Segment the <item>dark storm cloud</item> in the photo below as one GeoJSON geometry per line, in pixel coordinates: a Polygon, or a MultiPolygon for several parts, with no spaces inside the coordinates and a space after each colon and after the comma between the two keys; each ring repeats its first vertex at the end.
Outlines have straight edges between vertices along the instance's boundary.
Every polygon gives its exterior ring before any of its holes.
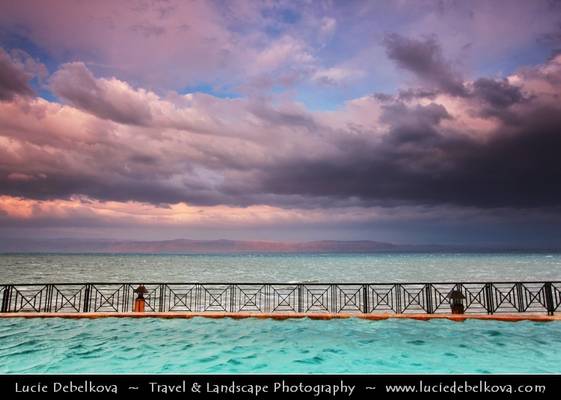
{"type": "Polygon", "coordinates": [[[520,88],[512,85],[505,79],[501,79],[479,78],[471,85],[469,96],[474,101],[479,102],[479,116],[483,118],[494,117],[499,119],[505,124],[509,125],[523,123],[520,119],[517,113],[512,111],[512,106],[529,101],[529,97],[524,94],[520,88]]]}
{"type": "Polygon", "coordinates": [[[27,96],[31,96],[34,94],[28,82],[31,76],[20,66],[15,63],[12,59],[4,50],[0,48],[0,101],[12,100],[15,97],[19,95],[27,96]]]}
{"type": "Polygon", "coordinates": [[[118,201],[125,201],[134,200],[147,202],[155,204],[185,201],[185,195],[177,188],[155,180],[129,179],[104,176],[88,176],[78,171],[68,171],[68,174],[60,173],[56,175],[17,180],[5,175],[0,177],[0,184],[3,193],[7,193],[13,196],[42,200],[59,199],[67,199],[74,195],[79,194],[98,199],[118,201]]]}
{"type": "Polygon", "coordinates": [[[524,96],[519,87],[509,84],[507,80],[495,80],[487,78],[480,78],[473,83],[473,95],[485,101],[494,108],[503,109],[524,100],[524,96]]]}
{"type": "Polygon", "coordinates": [[[309,196],[340,198],[358,198],[367,203],[379,205],[424,204],[428,205],[447,204],[485,208],[490,207],[545,207],[561,205],[561,159],[558,154],[561,147],[561,110],[553,108],[535,108],[525,119],[523,125],[514,130],[505,129],[488,139],[472,138],[466,135],[442,134],[437,125],[448,114],[436,107],[407,110],[402,106],[393,106],[387,110],[386,120],[393,121],[391,131],[380,144],[373,145],[359,141],[347,146],[349,150],[337,159],[310,161],[292,161],[268,171],[263,180],[264,190],[280,194],[303,194],[309,196]]]}
{"type": "Polygon", "coordinates": [[[466,94],[461,78],[455,72],[449,63],[444,58],[441,47],[435,37],[428,37],[421,40],[404,37],[396,33],[386,34],[383,43],[386,49],[386,53],[391,60],[395,61],[398,66],[413,73],[425,84],[431,85],[444,92],[455,95],[462,96],[466,94]]]}
{"type": "Polygon", "coordinates": [[[393,130],[387,138],[393,143],[397,143],[413,141],[424,141],[437,133],[436,128],[439,123],[445,119],[451,118],[445,107],[439,104],[432,103],[425,106],[419,105],[413,107],[409,107],[399,102],[394,104],[383,106],[384,112],[380,120],[393,126],[393,130]]]}

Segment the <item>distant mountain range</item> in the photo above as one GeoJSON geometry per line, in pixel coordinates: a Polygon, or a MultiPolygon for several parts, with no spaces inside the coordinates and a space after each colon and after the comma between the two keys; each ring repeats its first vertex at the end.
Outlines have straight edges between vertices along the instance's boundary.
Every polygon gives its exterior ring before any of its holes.
{"type": "Polygon", "coordinates": [[[90,252],[113,253],[236,253],[259,252],[284,252],[288,253],[307,252],[356,252],[389,251],[397,249],[395,244],[370,241],[322,241],[300,242],[256,241],[222,240],[196,240],[182,239],[155,241],[102,240],[54,239],[39,240],[27,239],[17,240],[12,239],[0,241],[0,252],[90,252]]]}
{"type": "Polygon", "coordinates": [[[0,252],[5,253],[47,252],[60,253],[153,253],[157,254],[174,253],[184,254],[205,253],[250,253],[255,252],[288,253],[363,253],[393,251],[415,251],[436,252],[459,251],[496,251],[531,250],[555,251],[559,249],[526,249],[490,246],[486,247],[439,245],[407,245],[365,240],[355,241],[344,241],[330,240],[299,242],[267,241],[211,240],[196,240],[182,239],[153,241],[64,239],[0,239],[0,252]]]}

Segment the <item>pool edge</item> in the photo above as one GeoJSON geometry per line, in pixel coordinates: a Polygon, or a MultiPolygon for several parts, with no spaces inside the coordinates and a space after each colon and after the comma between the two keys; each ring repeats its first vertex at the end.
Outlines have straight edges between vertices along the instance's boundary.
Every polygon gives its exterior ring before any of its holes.
{"type": "Polygon", "coordinates": [[[398,314],[381,313],[373,314],[349,313],[283,313],[279,312],[271,313],[239,312],[147,312],[140,313],[130,312],[58,312],[54,313],[44,312],[14,312],[10,313],[0,313],[0,318],[57,318],[80,319],[115,318],[150,318],[173,319],[188,319],[196,317],[212,318],[217,319],[223,318],[240,319],[252,318],[282,320],[307,318],[317,320],[323,320],[357,318],[367,320],[408,319],[425,321],[439,319],[444,319],[459,322],[467,320],[487,320],[512,322],[525,321],[542,322],[561,321],[561,313],[550,315],[529,313],[495,314],[491,315],[485,314],[398,314]]]}

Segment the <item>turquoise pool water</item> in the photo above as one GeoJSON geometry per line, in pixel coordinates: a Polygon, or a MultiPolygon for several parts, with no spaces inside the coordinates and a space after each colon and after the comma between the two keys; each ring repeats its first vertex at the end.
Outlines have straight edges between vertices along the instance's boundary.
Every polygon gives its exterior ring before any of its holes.
{"type": "Polygon", "coordinates": [[[33,319],[0,319],[0,373],[132,373],[136,372],[155,373],[346,373],[513,373],[517,372],[546,373],[561,373],[561,323],[470,321],[460,323],[438,320],[427,322],[407,320],[367,321],[357,319],[320,321],[306,319],[281,321],[249,319],[244,320],[195,318],[190,320],[132,319],[107,318],[95,320],[33,319]]]}

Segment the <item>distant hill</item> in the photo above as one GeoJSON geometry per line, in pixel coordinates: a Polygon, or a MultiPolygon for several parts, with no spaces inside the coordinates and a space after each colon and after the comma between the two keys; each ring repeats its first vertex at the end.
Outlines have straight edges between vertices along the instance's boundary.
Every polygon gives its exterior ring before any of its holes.
{"type": "Polygon", "coordinates": [[[143,241],[133,242],[117,242],[110,245],[108,251],[115,252],[147,252],[151,253],[170,252],[174,253],[179,252],[194,252],[198,253],[217,252],[364,252],[386,250],[392,250],[396,248],[395,244],[371,241],[326,241],[292,242],[254,241],[219,240],[196,240],[178,239],[174,240],[147,242],[143,241]]]}
{"type": "Polygon", "coordinates": [[[445,252],[456,251],[460,252],[479,251],[559,251],[559,249],[545,249],[501,247],[493,246],[484,247],[439,245],[409,245],[365,240],[353,241],[343,241],[331,240],[296,242],[270,241],[208,240],[199,240],[181,239],[154,241],[63,239],[0,239],[0,253],[24,253],[35,252],[58,253],[152,253],[156,254],[175,253],[183,254],[206,253],[250,253],[254,252],[267,253],[369,253],[389,251],[398,251],[445,252]]]}
{"type": "Polygon", "coordinates": [[[405,246],[382,242],[364,240],[360,241],[338,241],[332,240],[301,242],[262,241],[216,240],[196,240],[182,239],[155,241],[101,240],[59,239],[47,239],[43,240],[27,239],[5,239],[0,241],[0,252],[52,252],[73,253],[77,252],[98,253],[233,253],[266,252],[294,253],[305,252],[341,252],[345,253],[410,250],[417,247],[413,246],[405,246]]]}

